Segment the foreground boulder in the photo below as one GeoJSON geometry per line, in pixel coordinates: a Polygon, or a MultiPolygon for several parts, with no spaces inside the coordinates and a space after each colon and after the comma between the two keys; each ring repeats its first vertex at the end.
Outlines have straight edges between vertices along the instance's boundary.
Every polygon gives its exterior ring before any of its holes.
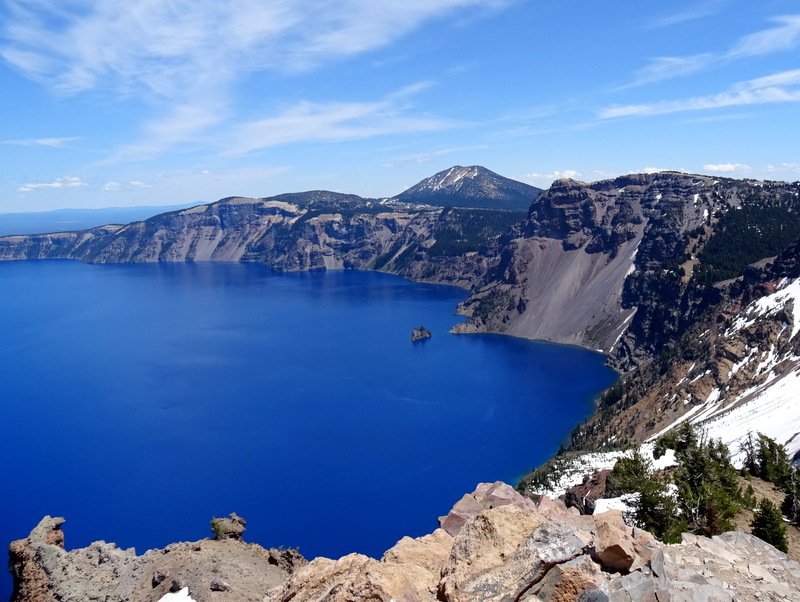
{"type": "Polygon", "coordinates": [[[626,524],[621,513],[614,510],[596,515],[581,515],[577,510],[545,496],[535,505],[502,483],[484,484],[462,499],[442,521],[443,527],[418,539],[403,538],[379,560],[355,553],[335,560],[320,557],[307,564],[293,551],[269,550],[232,539],[176,544],[138,556],[103,542],[67,553],[63,547],[62,519],[46,517],[26,539],[11,543],[11,570],[15,577],[14,602],[109,600],[178,602],[182,601],[344,602],[362,600],[385,602],[549,601],[556,602],[643,602],[800,600],[800,564],[754,536],[737,531],[709,539],[686,534],[681,545],[663,545],[648,533],[626,524]]]}

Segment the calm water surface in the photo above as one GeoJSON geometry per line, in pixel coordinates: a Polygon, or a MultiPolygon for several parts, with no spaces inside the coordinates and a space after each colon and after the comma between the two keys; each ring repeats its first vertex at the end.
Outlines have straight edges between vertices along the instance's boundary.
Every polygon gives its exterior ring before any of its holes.
{"type": "Polygon", "coordinates": [[[267,546],[298,546],[306,556],[337,556],[355,551],[378,556],[403,535],[419,536],[436,528],[436,518],[480,481],[511,480],[554,453],[571,428],[591,411],[591,396],[614,381],[615,375],[602,365],[603,357],[587,351],[493,335],[452,336],[446,332],[460,319],[451,314],[465,292],[455,288],[411,283],[389,275],[367,272],[277,273],[255,264],[89,265],[67,261],[0,263],[0,401],[3,419],[0,452],[6,494],[0,497],[0,545],[25,536],[44,514],[64,516],[67,548],[81,547],[101,538],[140,551],[209,535],[209,519],[235,511],[249,520],[246,539],[267,546]],[[422,323],[435,334],[430,340],[409,343],[410,330],[422,323]]]}

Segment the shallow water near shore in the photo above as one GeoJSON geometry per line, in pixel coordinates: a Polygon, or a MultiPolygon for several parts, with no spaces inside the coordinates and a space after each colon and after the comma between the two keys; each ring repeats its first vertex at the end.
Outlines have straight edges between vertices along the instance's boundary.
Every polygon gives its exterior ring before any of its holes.
{"type": "MultiPolygon", "coordinates": [[[[275,273],[259,264],[90,265],[68,261],[0,263],[0,402],[4,411],[0,453],[6,493],[0,501],[1,545],[26,535],[45,514],[63,517],[68,550],[101,539],[139,551],[209,536],[209,519],[235,511],[249,521],[245,540],[268,546],[299,547],[303,555],[336,557],[355,551],[378,557],[404,535],[418,536],[436,529],[436,518],[480,481],[510,480],[552,456],[574,425],[591,413],[593,396],[617,378],[598,353],[495,335],[449,335],[448,328],[462,319],[451,314],[467,293],[456,288],[413,283],[394,276],[368,272],[275,273]],[[410,343],[411,329],[424,323],[434,337],[410,343]]],[[[0,598],[10,593],[10,578],[0,584],[0,598]]]]}

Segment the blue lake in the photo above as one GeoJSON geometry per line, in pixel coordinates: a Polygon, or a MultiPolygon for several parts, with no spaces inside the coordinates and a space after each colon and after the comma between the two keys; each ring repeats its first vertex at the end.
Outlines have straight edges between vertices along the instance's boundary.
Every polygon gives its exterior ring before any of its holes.
{"type": "MultiPolygon", "coordinates": [[[[235,511],[249,521],[245,539],[267,546],[299,546],[304,556],[338,556],[355,551],[378,556],[403,535],[418,536],[437,528],[436,518],[480,481],[513,480],[553,454],[573,426],[591,413],[593,396],[616,379],[601,355],[584,350],[493,335],[450,335],[448,329],[462,319],[452,314],[465,292],[455,288],[412,283],[394,276],[368,272],[273,273],[264,265],[251,264],[88,265],[71,261],[0,262],[0,403],[3,409],[0,448],[5,493],[0,499],[0,545],[25,536],[44,514],[63,516],[68,550],[101,539],[139,550],[209,536],[209,519],[235,511]],[[411,328],[423,324],[434,333],[432,339],[410,343],[411,328]]],[[[0,594],[7,598],[11,578],[5,577],[0,594]]]]}

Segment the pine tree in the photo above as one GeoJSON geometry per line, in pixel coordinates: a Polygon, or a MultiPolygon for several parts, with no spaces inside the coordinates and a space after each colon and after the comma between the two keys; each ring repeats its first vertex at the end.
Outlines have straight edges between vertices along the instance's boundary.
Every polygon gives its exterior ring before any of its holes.
{"type": "Polygon", "coordinates": [[[786,530],[781,513],[778,509],[770,500],[763,498],[759,504],[757,511],[751,524],[752,534],[760,538],[785,553],[788,552],[788,543],[786,534],[786,530]]]}
{"type": "Polygon", "coordinates": [[[790,521],[796,524],[800,524],[800,466],[795,466],[785,488],[786,494],[782,507],[782,512],[788,517],[790,521]]]}

